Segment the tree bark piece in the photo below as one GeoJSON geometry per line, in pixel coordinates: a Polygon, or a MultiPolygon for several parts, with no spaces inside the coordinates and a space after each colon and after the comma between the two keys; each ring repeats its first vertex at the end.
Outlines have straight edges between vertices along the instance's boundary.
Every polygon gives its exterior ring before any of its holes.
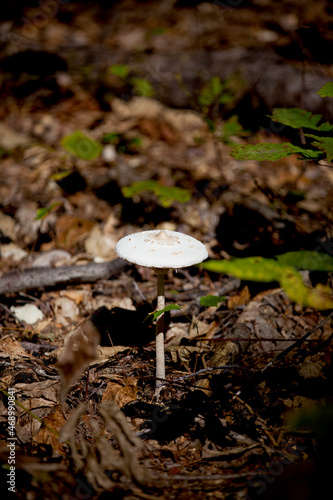
{"type": "Polygon", "coordinates": [[[11,271],[0,277],[0,295],[17,292],[25,290],[30,290],[47,287],[51,287],[63,284],[74,284],[95,282],[101,279],[109,279],[119,274],[129,264],[122,259],[118,258],[111,261],[102,263],[91,263],[83,265],[62,266],[57,268],[41,267],[11,271]]]}

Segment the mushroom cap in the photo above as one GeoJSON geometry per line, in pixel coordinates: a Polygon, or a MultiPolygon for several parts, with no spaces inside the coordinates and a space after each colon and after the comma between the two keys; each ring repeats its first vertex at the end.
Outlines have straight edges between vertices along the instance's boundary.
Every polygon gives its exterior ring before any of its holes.
{"type": "Polygon", "coordinates": [[[132,263],[147,267],[159,269],[180,268],[189,266],[200,263],[208,257],[208,253],[206,247],[199,241],[192,237],[176,231],[160,230],[150,230],[129,235],[119,240],[116,246],[116,251],[118,256],[132,263]]]}

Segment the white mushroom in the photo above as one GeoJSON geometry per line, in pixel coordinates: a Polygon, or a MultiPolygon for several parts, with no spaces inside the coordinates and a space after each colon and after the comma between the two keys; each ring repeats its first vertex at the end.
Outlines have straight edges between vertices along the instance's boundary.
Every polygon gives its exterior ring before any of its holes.
{"type": "MultiPolygon", "coordinates": [[[[153,269],[157,276],[157,310],[163,310],[165,306],[164,283],[164,276],[169,269],[175,269],[189,266],[200,263],[208,257],[208,253],[206,247],[200,242],[194,238],[178,232],[165,230],[152,230],[137,233],[126,236],[119,241],[116,246],[116,251],[118,256],[132,263],[142,266],[148,267],[153,269]]],[[[164,339],[164,312],[158,316],[156,323],[156,393],[158,394],[162,387],[165,376],[164,339]]]]}

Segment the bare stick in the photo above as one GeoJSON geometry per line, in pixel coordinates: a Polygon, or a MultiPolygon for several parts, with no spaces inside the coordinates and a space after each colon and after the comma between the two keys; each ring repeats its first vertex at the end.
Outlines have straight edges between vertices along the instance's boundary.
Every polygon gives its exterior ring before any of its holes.
{"type": "Polygon", "coordinates": [[[42,267],[11,271],[0,277],[0,295],[16,292],[54,286],[62,284],[73,284],[93,282],[102,279],[109,279],[120,273],[128,264],[122,259],[118,258],[111,261],[103,263],[91,263],[83,265],[63,266],[56,268],[42,267]]]}

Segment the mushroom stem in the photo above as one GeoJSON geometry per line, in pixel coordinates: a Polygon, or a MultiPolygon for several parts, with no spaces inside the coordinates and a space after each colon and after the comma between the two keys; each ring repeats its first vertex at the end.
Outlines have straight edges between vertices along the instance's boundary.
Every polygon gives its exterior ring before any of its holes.
{"type": "MultiPolygon", "coordinates": [[[[163,387],[163,381],[165,378],[165,366],[164,343],[164,312],[157,317],[156,323],[156,388],[158,394],[160,389],[163,387]]],[[[155,273],[157,274],[157,310],[161,310],[165,308],[164,280],[164,275],[166,271],[162,270],[155,269],[155,273]]]]}

